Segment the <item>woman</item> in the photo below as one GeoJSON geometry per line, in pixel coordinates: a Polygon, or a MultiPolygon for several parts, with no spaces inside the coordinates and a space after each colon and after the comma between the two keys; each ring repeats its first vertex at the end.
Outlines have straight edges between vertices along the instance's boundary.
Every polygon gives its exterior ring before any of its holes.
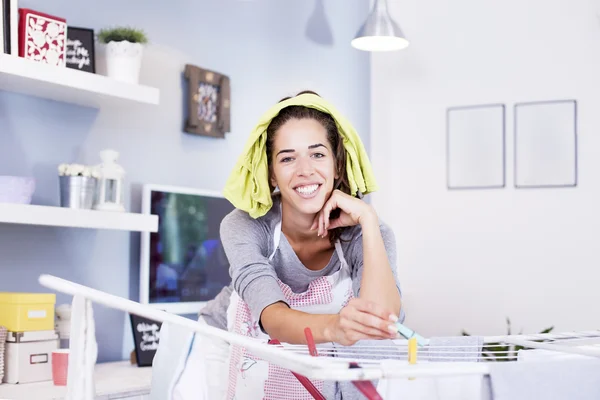
{"type": "MultiPolygon", "coordinates": [[[[221,239],[230,264],[232,284],[199,313],[207,323],[244,335],[266,340],[270,338],[293,344],[306,343],[304,329],[309,326],[317,343],[333,342],[343,345],[352,345],[360,340],[397,338],[397,332],[393,323],[402,318],[399,284],[396,278],[394,236],[390,229],[381,224],[373,207],[356,196],[360,187],[365,194],[375,186],[363,146],[350,124],[328,103],[313,92],[301,92],[296,97],[284,99],[261,119],[238,164],[241,169],[233,172],[224,193],[237,208],[221,222],[221,239]]],[[[230,347],[224,342],[196,335],[186,366],[174,389],[174,397],[183,399],[193,390],[196,399],[201,389],[205,398],[215,399],[292,398],[312,398],[289,372],[270,366],[238,347],[230,347]]]]}

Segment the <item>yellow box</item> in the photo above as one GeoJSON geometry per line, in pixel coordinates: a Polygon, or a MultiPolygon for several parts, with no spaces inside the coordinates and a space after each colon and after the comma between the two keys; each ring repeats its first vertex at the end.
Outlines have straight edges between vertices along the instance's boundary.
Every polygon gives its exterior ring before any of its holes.
{"type": "Polygon", "coordinates": [[[54,311],[56,300],[56,294],[38,293],[22,293],[0,292],[0,326],[5,326],[9,331],[16,332],[34,331],[55,330],[54,311]]]}

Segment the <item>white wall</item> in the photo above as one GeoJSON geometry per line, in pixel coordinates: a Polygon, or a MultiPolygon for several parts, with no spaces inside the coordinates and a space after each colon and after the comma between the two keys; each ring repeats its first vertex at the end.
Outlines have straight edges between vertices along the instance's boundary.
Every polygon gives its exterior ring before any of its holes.
{"type": "Polygon", "coordinates": [[[597,200],[600,196],[600,26],[595,2],[585,0],[506,0],[497,2],[476,0],[432,1],[402,0],[390,2],[391,12],[411,41],[411,46],[402,52],[373,55],[371,69],[371,139],[372,157],[382,190],[372,198],[382,217],[395,228],[399,249],[399,269],[407,312],[407,324],[427,335],[456,335],[463,329],[479,334],[504,333],[506,316],[511,317],[514,328],[534,332],[554,324],[557,330],[596,329],[600,324],[600,207],[597,200]],[[579,108],[579,187],[572,189],[516,190],[513,185],[512,116],[514,102],[576,98],[579,108]],[[448,106],[504,102],[507,106],[507,188],[500,190],[452,191],[446,190],[445,111],[448,106]]]}

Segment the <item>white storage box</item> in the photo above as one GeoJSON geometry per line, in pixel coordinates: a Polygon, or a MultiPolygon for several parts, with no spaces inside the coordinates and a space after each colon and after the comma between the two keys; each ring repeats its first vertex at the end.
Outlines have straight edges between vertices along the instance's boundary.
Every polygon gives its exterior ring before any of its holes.
{"type": "Polygon", "coordinates": [[[2,381],[4,374],[4,361],[5,343],[7,335],[7,331],[6,327],[0,326],[0,385],[2,381]]]}
{"type": "Polygon", "coordinates": [[[4,377],[3,382],[12,384],[45,381],[52,380],[52,352],[59,347],[59,340],[57,332],[53,330],[51,331],[9,332],[8,333],[5,349],[4,377]]]}

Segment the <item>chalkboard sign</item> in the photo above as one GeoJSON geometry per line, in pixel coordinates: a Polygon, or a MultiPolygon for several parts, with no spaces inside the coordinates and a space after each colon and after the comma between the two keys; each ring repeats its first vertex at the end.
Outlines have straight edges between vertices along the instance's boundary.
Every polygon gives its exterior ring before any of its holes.
{"type": "Polygon", "coordinates": [[[160,330],[162,323],[158,322],[136,315],[130,314],[131,321],[135,346],[135,350],[137,363],[138,367],[151,366],[155,354],[159,344],[160,330]]]}
{"type": "Polygon", "coordinates": [[[94,31],[90,29],[73,27],[67,26],[67,33],[66,60],[66,67],[88,72],[95,73],[95,56],[94,35],[94,31]]]}

